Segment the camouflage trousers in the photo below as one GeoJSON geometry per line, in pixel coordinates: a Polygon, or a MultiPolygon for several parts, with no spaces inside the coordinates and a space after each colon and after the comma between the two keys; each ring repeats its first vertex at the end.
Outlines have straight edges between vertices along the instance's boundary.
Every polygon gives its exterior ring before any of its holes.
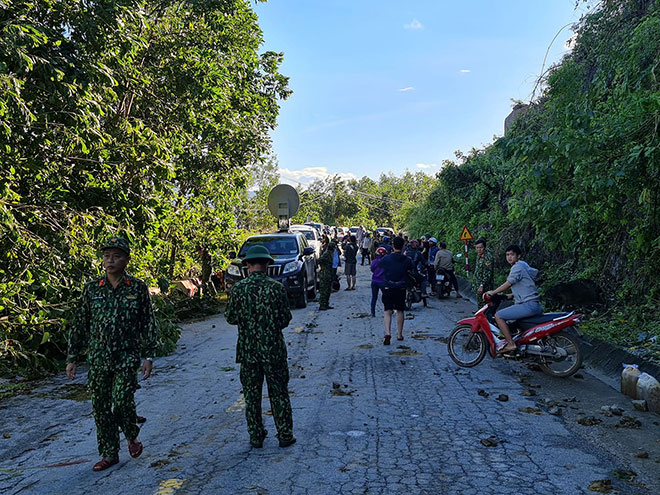
{"type": "Polygon", "coordinates": [[[99,454],[104,457],[117,457],[120,448],[119,427],[128,441],[137,438],[139,431],[136,421],[136,408],[134,400],[134,394],[137,387],[137,372],[134,368],[109,369],[102,367],[90,366],[88,381],[97,433],[97,439],[99,454]]]}
{"type": "Polygon", "coordinates": [[[320,298],[320,308],[327,308],[329,304],[332,282],[332,271],[329,269],[321,269],[319,276],[320,282],[319,286],[320,298]]]}
{"type": "Polygon", "coordinates": [[[246,406],[246,415],[248,434],[252,443],[258,443],[263,439],[264,433],[262,418],[262,390],[264,378],[266,378],[269,400],[279,440],[290,440],[293,436],[293,430],[292,411],[288,391],[289,372],[287,361],[274,363],[242,363],[240,370],[240,381],[242,385],[246,406]]]}

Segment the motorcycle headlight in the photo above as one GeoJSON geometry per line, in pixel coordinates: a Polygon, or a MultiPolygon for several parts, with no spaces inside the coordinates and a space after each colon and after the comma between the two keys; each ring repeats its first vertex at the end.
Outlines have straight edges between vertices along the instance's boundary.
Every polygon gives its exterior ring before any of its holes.
{"type": "Polygon", "coordinates": [[[229,275],[239,277],[240,275],[240,269],[238,266],[231,264],[230,264],[227,269],[227,272],[229,275]]]}
{"type": "Polygon", "coordinates": [[[283,269],[283,274],[287,274],[296,271],[298,267],[297,261],[293,261],[286,264],[283,269]]]}

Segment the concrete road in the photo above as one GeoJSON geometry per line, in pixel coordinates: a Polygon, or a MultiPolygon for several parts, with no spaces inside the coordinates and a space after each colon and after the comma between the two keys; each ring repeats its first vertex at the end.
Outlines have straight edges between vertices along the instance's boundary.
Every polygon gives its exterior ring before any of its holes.
{"type": "MultiPolygon", "coordinates": [[[[228,326],[221,316],[185,326],[177,353],[156,361],[154,374],[137,393],[138,413],[148,418],[140,437],[146,448],[141,458],[132,460],[124,447],[119,465],[97,474],[90,469],[98,459],[91,405],[86,399],[84,371],[72,384],[62,375],[48,381],[28,395],[0,402],[0,494],[29,494],[311,494],[588,494],[594,481],[611,480],[613,494],[658,493],[658,417],[632,411],[628,400],[584,371],[580,378],[552,379],[519,363],[488,359],[475,369],[458,369],[447,356],[446,339],[456,320],[470,314],[474,306],[465,300],[432,300],[428,308],[417,305],[406,316],[404,341],[382,346],[382,317],[369,317],[369,268],[358,266],[358,290],[332,294],[333,311],[319,312],[317,302],[294,312],[294,319],[285,332],[289,352],[294,428],[298,443],[286,449],[279,449],[271,416],[264,417],[269,434],[261,451],[249,448],[237,364],[233,361],[237,328],[228,326]],[[628,417],[641,421],[639,430],[616,427],[621,418],[600,415],[599,406],[619,402],[628,417]],[[603,422],[592,427],[576,424],[577,414],[592,415],[603,422]],[[558,402],[562,417],[547,413],[558,402]],[[506,393],[508,401],[496,399],[506,393]]],[[[264,411],[270,410],[264,389],[264,411]]]]}

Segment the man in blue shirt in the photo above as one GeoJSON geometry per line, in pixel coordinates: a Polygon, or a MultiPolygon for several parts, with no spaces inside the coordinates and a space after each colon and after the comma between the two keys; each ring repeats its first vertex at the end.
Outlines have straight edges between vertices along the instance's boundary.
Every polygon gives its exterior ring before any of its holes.
{"type": "Polygon", "coordinates": [[[385,310],[384,321],[385,330],[384,345],[390,345],[391,337],[391,328],[392,312],[396,310],[397,316],[397,340],[403,340],[403,331],[406,289],[408,281],[408,273],[414,271],[414,266],[411,260],[401,253],[405,241],[400,236],[393,239],[392,252],[382,259],[379,266],[384,270],[385,285],[382,298],[385,310]]]}
{"type": "Polygon", "coordinates": [[[428,241],[429,248],[428,251],[428,279],[431,286],[431,295],[434,296],[436,292],[436,278],[435,261],[435,257],[439,249],[437,245],[437,238],[431,237],[428,241]]]}

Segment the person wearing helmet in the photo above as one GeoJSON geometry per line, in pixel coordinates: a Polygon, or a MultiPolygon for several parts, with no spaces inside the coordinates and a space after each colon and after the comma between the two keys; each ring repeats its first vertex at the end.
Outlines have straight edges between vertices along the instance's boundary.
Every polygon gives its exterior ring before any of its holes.
{"type": "Polygon", "coordinates": [[[375,318],[375,309],[379,291],[382,293],[385,281],[384,274],[384,269],[380,266],[380,262],[387,253],[386,249],[383,247],[378,247],[376,250],[376,257],[372,260],[370,268],[372,272],[371,287],[372,291],[371,308],[371,316],[375,318]]]}
{"type": "Polygon", "coordinates": [[[426,263],[419,249],[419,244],[417,240],[411,240],[407,246],[407,250],[404,254],[411,260],[415,269],[414,276],[420,286],[423,297],[426,297],[427,278],[426,271],[427,270],[426,263]]]}
{"type": "Polygon", "coordinates": [[[390,237],[388,236],[383,236],[382,243],[379,245],[385,248],[387,252],[387,254],[390,254],[392,251],[392,247],[390,244],[390,237]]]}
{"type": "Polygon", "coordinates": [[[282,331],[288,325],[292,318],[286,289],[280,282],[268,277],[266,273],[268,265],[274,261],[267,248],[262,245],[251,246],[242,262],[247,265],[249,275],[235,285],[229,296],[225,312],[226,323],[238,326],[238,336],[236,349],[236,362],[241,364],[239,374],[245,400],[245,412],[250,444],[255,448],[262,448],[267,432],[264,428],[261,409],[263,381],[266,379],[271,407],[280,447],[287,447],[296,442],[293,432],[292,411],[288,389],[289,374],[286,343],[282,331]]]}

